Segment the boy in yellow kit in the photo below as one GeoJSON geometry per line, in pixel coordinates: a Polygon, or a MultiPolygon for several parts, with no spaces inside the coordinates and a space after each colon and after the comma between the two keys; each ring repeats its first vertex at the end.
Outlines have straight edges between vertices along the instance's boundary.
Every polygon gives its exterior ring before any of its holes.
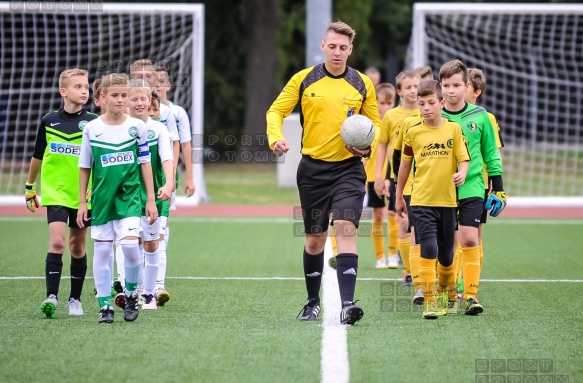
{"type": "Polygon", "coordinates": [[[404,187],[410,175],[413,158],[416,165],[412,188],[410,208],[415,218],[416,242],[420,244],[421,254],[419,269],[425,304],[423,314],[424,319],[437,319],[438,311],[447,312],[447,302],[444,307],[439,307],[436,298],[435,288],[436,270],[436,258],[442,266],[437,274],[439,286],[451,287],[451,299],[457,298],[453,260],[453,250],[457,208],[456,187],[464,183],[470,158],[461,128],[458,124],[447,121],[441,114],[441,109],[445,103],[437,80],[422,82],[418,89],[418,104],[424,121],[411,127],[405,132],[396,199],[397,215],[402,216],[408,212],[403,196],[404,187]]]}

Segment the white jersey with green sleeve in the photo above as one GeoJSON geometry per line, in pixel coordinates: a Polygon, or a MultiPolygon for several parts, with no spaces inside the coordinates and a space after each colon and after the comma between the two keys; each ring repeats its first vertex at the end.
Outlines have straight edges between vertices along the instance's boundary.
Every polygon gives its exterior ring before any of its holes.
{"type": "MultiPolygon", "coordinates": [[[[165,185],[166,179],[163,169],[162,163],[169,160],[173,161],[174,158],[170,139],[168,131],[165,125],[158,121],[149,118],[146,122],[147,133],[149,149],[151,160],[154,185],[155,194],[157,194],[158,189],[165,185]]],[[[156,197],[156,204],[159,216],[163,216],[168,217],[169,213],[170,201],[163,201],[156,197]]],[[[145,186],[142,181],[141,192],[142,190],[142,199],[146,201],[147,197],[145,186]]]]}
{"type": "Polygon", "coordinates": [[[143,121],[126,115],[125,121],[118,125],[109,125],[100,117],[87,123],[83,132],[79,161],[79,168],[88,168],[92,170],[92,225],[102,225],[112,221],[130,217],[142,217],[146,201],[142,200],[140,185],[141,172],[140,164],[150,162],[146,125],[143,121]]]}
{"type": "Polygon", "coordinates": [[[190,121],[188,114],[184,108],[171,102],[170,101],[169,105],[175,117],[177,125],[178,132],[180,143],[191,142],[192,136],[190,121]]]}
{"type": "Polygon", "coordinates": [[[158,121],[162,123],[166,126],[171,137],[172,141],[177,141],[181,138],[179,138],[178,130],[175,117],[172,111],[169,106],[163,103],[160,103],[160,115],[158,121]]]}

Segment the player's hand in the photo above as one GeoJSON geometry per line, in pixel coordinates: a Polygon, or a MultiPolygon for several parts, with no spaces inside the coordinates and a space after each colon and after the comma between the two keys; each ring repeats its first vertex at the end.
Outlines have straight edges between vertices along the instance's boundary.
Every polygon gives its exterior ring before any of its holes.
{"type": "Polygon", "coordinates": [[[384,185],[385,191],[384,195],[388,198],[391,196],[390,189],[390,180],[386,179],[384,181],[384,185]]]}
{"type": "Polygon", "coordinates": [[[165,201],[171,198],[171,197],[173,190],[173,184],[171,183],[166,183],[166,184],[158,189],[158,191],[157,195],[160,200],[165,201]]]}
{"type": "Polygon", "coordinates": [[[375,179],[374,188],[375,192],[378,196],[380,199],[386,193],[385,186],[385,185],[382,179],[375,179]]]}
{"type": "Polygon", "coordinates": [[[371,149],[371,146],[368,147],[363,149],[359,149],[353,146],[345,146],[345,147],[348,151],[354,155],[363,157],[369,154],[371,149]]]}
{"type": "Polygon", "coordinates": [[[506,193],[503,191],[492,191],[489,196],[485,204],[485,209],[491,212],[489,216],[496,217],[506,208],[507,202],[506,193]]]}
{"type": "Polygon", "coordinates": [[[452,178],[455,186],[460,186],[464,184],[466,176],[466,174],[461,172],[457,172],[455,173],[454,173],[452,178]]]}
{"type": "Polygon", "coordinates": [[[396,198],[396,212],[399,217],[404,218],[404,215],[408,215],[406,204],[403,198],[396,198]]]}
{"type": "Polygon", "coordinates": [[[76,222],[79,228],[83,228],[85,226],[84,223],[87,219],[88,211],[86,203],[80,203],[80,205],[78,209],[76,222]]]}
{"type": "Polygon", "coordinates": [[[149,220],[149,224],[151,225],[156,221],[158,217],[158,213],[155,202],[153,200],[149,200],[146,204],[145,211],[145,215],[149,220]]]}
{"type": "Polygon", "coordinates": [[[36,195],[36,183],[30,183],[26,182],[25,185],[25,195],[26,205],[29,211],[33,212],[34,213],[36,209],[40,207],[40,204],[36,195]]]}
{"type": "Polygon", "coordinates": [[[287,141],[285,140],[278,140],[274,145],[273,152],[276,156],[281,157],[281,156],[289,151],[289,145],[287,141]]]}
{"type": "Polygon", "coordinates": [[[187,179],[185,182],[185,191],[187,198],[188,198],[194,195],[195,191],[195,187],[194,183],[192,179],[187,179]]]}

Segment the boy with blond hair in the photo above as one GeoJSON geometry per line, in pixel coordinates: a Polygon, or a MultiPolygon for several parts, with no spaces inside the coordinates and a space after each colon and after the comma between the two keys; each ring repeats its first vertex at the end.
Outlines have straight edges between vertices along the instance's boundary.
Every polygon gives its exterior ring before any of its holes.
{"type": "Polygon", "coordinates": [[[450,120],[458,123],[461,127],[469,147],[471,158],[466,182],[458,189],[459,205],[458,221],[459,219],[458,239],[462,246],[461,261],[461,272],[464,276],[463,287],[464,310],[466,315],[476,315],[483,312],[483,306],[478,302],[477,295],[481,270],[480,257],[479,227],[484,207],[489,211],[491,216],[498,216],[506,206],[506,195],[503,188],[502,168],[495,137],[494,131],[486,111],[481,107],[466,102],[465,97],[468,87],[468,76],[466,66],[459,60],[454,60],[444,64],[441,68],[439,73],[443,94],[446,101],[442,114],[450,120]],[[484,163],[487,167],[491,191],[484,206],[484,192],[486,188],[483,177],[484,163]]]}
{"type": "MultiPolygon", "coordinates": [[[[68,306],[70,315],[83,315],[81,295],[87,268],[86,243],[86,228],[77,225],[76,219],[79,206],[79,171],[77,166],[80,150],[81,138],[86,124],[98,116],[81,108],[87,103],[89,95],[88,73],[85,69],[65,69],[59,76],[59,92],[64,101],[64,106],[60,109],[43,116],[37,134],[33,155],[31,159],[28,176],[25,186],[25,196],[27,208],[33,213],[40,206],[36,193],[36,179],[40,170],[42,181],[41,191],[43,206],[47,206],[47,218],[49,229],[49,246],[45,265],[46,287],[46,298],[42,303],[40,308],[45,318],[53,318],[58,304],[58,295],[63,265],[62,257],[67,246],[67,222],[69,227],[69,249],[71,253],[70,273],[71,277],[71,288],[68,306]]],[[[90,211],[86,217],[91,218],[90,211]]]]}
{"type": "MultiPolygon", "coordinates": [[[[394,183],[395,175],[393,170],[392,157],[394,142],[398,135],[398,129],[404,118],[420,114],[417,104],[417,88],[420,82],[419,76],[415,71],[407,70],[400,73],[396,78],[397,92],[401,99],[401,103],[396,107],[387,112],[381,122],[381,129],[377,151],[375,182],[374,188],[377,195],[386,195],[390,193],[389,189],[385,184],[386,177],[394,183]],[[391,170],[388,178],[383,171],[385,158],[388,160],[391,170]]],[[[407,230],[408,223],[402,220],[404,219],[397,216],[397,222],[390,222],[389,229],[389,236],[392,232],[397,234],[397,238],[404,239],[408,237],[407,230]]],[[[398,243],[398,249],[400,253],[403,264],[406,270],[410,270],[409,261],[409,247],[404,245],[402,241],[398,243]]],[[[398,268],[398,257],[395,250],[394,254],[389,254],[388,268],[398,268]]],[[[405,274],[405,285],[410,282],[405,274]]]]}
{"type": "MultiPolygon", "coordinates": [[[[116,73],[103,77],[102,90],[106,105],[106,113],[86,125],[83,134],[79,159],[80,177],[80,198],[77,216],[77,224],[82,228],[87,217],[87,207],[85,199],[90,173],[93,177],[92,200],[93,209],[91,236],[94,240],[94,255],[93,270],[100,308],[99,323],[111,323],[115,320],[110,291],[112,271],[109,263],[112,243],[115,238],[119,238],[125,259],[125,293],[124,320],[133,321],[139,316],[137,289],[140,265],[140,253],[138,242],[140,219],[143,215],[149,218],[149,223],[153,224],[157,218],[152,171],[148,146],[146,126],[143,122],[126,114],[129,89],[127,75],[116,73]],[[140,174],[147,190],[147,200],[143,202],[140,187],[140,174]]],[[[158,194],[160,198],[165,199],[164,190],[159,190],[158,194]]]]}
{"type": "Polygon", "coordinates": [[[422,122],[411,127],[405,132],[396,198],[397,212],[401,217],[408,212],[403,196],[404,187],[411,173],[413,158],[415,162],[415,172],[413,181],[410,208],[415,217],[416,242],[420,244],[421,254],[419,271],[425,304],[422,317],[426,319],[438,319],[438,311],[444,310],[438,306],[435,290],[436,268],[436,258],[444,267],[437,272],[439,286],[454,286],[453,250],[457,208],[456,188],[464,183],[468,169],[469,154],[459,125],[448,121],[440,114],[444,101],[437,81],[431,80],[421,83],[418,90],[418,105],[423,118],[422,122]]]}
{"type": "MultiPolygon", "coordinates": [[[[128,106],[131,116],[139,119],[146,124],[148,135],[148,143],[151,160],[154,184],[154,190],[162,190],[161,195],[170,197],[174,188],[173,171],[173,156],[169,134],[166,127],[161,123],[150,118],[148,114],[152,99],[151,88],[145,80],[137,79],[131,79],[129,85],[128,106]]],[[[141,236],[143,241],[144,255],[143,278],[144,292],[142,309],[156,309],[157,305],[154,293],[159,266],[159,240],[163,239],[160,229],[165,225],[169,212],[169,200],[157,198],[156,203],[159,218],[151,225],[145,216],[141,218],[141,236]]],[[[142,183],[142,198],[146,199],[146,191],[144,183],[142,183]]]]}
{"type": "MultiPolygon", "coordinates": [[[[385,239],[386,233],[384,229],[385,207],[385,195],[380,196],[375,193],[374,188],[376,165],[376,159],[377,149],[372,151],[371,157],[363,160],[365,163],[365,170],[367,178],[367,206],[373,210],[371,235],[376,258],[375,268],[379,269],[388,268],[388,260],[385,254],[385,239]]],[[[379,118],[382,120],[385,114],[394,107],[396,100],[396,92],[394,86],[388,83],[383,83],[376,86],[377,102],[379,113],[379,118]]],[[[394,212],[394,192],[393,195],[387,195],[388,200],[389,240],[389,254],[396,254],[396,231],[391,229],[393,220],[396,225],[396,215],[394,212]]],[[[388,168],[388,161],[385,161],[383,170],[386,175],[388,168]]]]}

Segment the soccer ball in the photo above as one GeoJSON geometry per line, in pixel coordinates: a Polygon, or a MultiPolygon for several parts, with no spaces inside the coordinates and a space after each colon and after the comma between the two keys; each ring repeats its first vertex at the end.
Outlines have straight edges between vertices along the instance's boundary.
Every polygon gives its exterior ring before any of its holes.
{"type": "Polygon", "coordinates": [[[371,120],[365,116],[359,114],[355,114],[347,118],[342,124],[340,134],[346,146],[352,146],[361,149],[365,149],[371,145],[375,137],[375,127],[371,120]]]}

